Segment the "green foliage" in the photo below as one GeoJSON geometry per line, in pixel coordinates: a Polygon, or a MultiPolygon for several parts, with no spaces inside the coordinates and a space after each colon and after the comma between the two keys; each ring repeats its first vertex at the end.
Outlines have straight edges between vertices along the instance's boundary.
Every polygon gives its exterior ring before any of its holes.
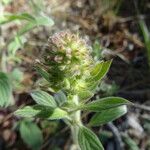
{"type": "Polygon", "coordinates": [[[104,124],[105,124],[114,120],[120,117],[126,113],[127,111],[127,107],[123,105],[124,106],[121,106],[113,108],[99,112],[94,115],[91,119],[89,123],[90,126],[98,126],[104,124]]]}
{"type": "Polygon", "coordinates": [[[32,98],[34,99],[37,104],[50,107],[55,108],[57,107],[57,105],[55,101],[52,96],[45,92],[40,90],[35,90],[37,91],[33,91],[31,94],[32,98]]]}
{"type": "Polygon", "coordinates": [[[95,126],[103,124],[113,120],[121,116],[127,112],[127,109],[125,105],[132,104],[124,98],[116,97],[109,97],[103,98],[90,102],[88,101],[95,93],[96,88],[109,70],[112,60],[106,61],[98,61],[93,59],[90,54],[89,47],[84,40],[79,38],[79,36],[66,31],[67,32],[61,32],[56,34],[49,39],[49,46],[46,50],[45,54],[41,60],[37,61],[36,68],[38,72],[42,77],[46,79],[48,88],[47,90],[51,89],[52,95],[40,90],[33,91],[31,94],[32,97],[37,104],[33,106],[27,106],[16,111],[15,114],[21,117],[41,118],[49,120],[63,119],[66,124],[71,128],[73,136],[74,143],[79,143],[81,150],[103,150],[103,147],[98,138],[91,130],[87,128],[83,125],[81,120],[80,111],[85,111],[96,112],[89,124],[95,126]]]}
{"type": "Polygon", "coordinates": [[[143,36],[145,45],[147,52],[148,62],[150,66],[150,33],[147,26],[143,20],[140,20],[139,23],[143,36]]]}
{"type": "Polygon", "coordinates": [[[48,26],[50,27],[54,25],[54,24],[53,20],[42,12],[39,14],[32,14],[32,15],[28,13],[12,14],[5,13],[4,15],[0,17],[0,25],[1,25],[12,22],[13,21],[21,23],[21,27],[22,26],[17,32],[14,38],[9,42],[8,46],[8,50],[9,54],[14,55],[15,55],[17,50],[23,47],[26,41],[27,41],[24,34],[37,27],[42,26],[48,26]],[[25,22],[22,22],[23,21],[25,22]]]}
{"type": "Polygon", "coordinates": [[[82,90],[84,91],[80,91],[78,94],[81,101],[84,102],[88,101],[94,94],[94,93],[88,90],[82,90]]]}
{"type": "Polygon", "coordinates": [[[36,150],[40,150],[41,145],[42,147],[43,140],[43,136],[41,131],[38,126],[34,123],[30,121],[26,121],[25,120],[21,121],[19,129],[20,131],[21,137],[23,140],[31,149],[36,150]]]}
{"type": "Polygon", "coordinates": [[[10,81],[7,75],[8,74],[6,74],[2,72],[0,72],[0,105],[1,107],[5,107],[9,105],[11,101],[12,89],[10,81]]]}
{"type": "Polygon", "coordinates": [[[123,98],[117,97],[105,97],[107,98],[103,98],[89,103],[79,106],[79,109],[84,110],[92,111],[97,112],[101,112],[101,111],[116,107],[123,105],[131,104],[130,102],[123,98]]]}
{"type": "Polygon", "coordinates": [[[8,45],[8,52],[12,54],[13,55],[15,55],[16,51],[21,48],[22,48],[24,44],[26,41],[25,37],[17,35],[16,35],[14,39],[14,40],[11,41],[8,45]]]}
{"type": "Polygon", "coordinates": [[[67,98],[65,94],[61,91],[58,91],[54,96],[56,103],[57,101],[58,106],[62,106],[66,101],[67,103],[67,98]]]}
{"type": "Polygon", "coordinates": [[[49,81],[49,76],[48,72],[45,71],[47,70],[45,70],[39,66],[36,66],[35,68],[36,70],[39,74],[40,75],[45,79],[48,81],[49,81]]]}
{"type": "Polygon", "coordinates": [[[18,33],[19,35],[23,35],[24,34],[32,29],[36,28],[34,27],[45,26],[49,26],[50,27],[54,25],[54,23],[52,19],[43,14],[41,16],[37,16],[34,18],[34,22],[33,20],[24,25],[24,27],[19,30],[18,33]]]}
{"type": "Polygon", "coordinates": [[[131,150],[140,150],[140,149],[134,140],[126,134],[125,134],[122,136],[124,141],[126,144],[128,149],[131,150]]]}
{"type": "Polygon", "coordinates": [[[4,18],[0,20],[0,24],[4,24],[8,23],[12,21],[20,20],[33,21],[36,19],[31,15],[27,13],[23,13],[21,14],[6,14],[2,17],[4,18]]]}
{"type": "Polygon", "coordinates": [[[80,128],[79,126],[78,140],[81,150],[104,150],[104,149],[97,136],[89,129],[83,126],[81,126],[80,128]]]}
{"type": "Polygon", "coordinates": [[[4,18],[0,23],[0,24],[4,24],[9,22],[17,20],[21,21],[22,20],[26,20],[27,22],[18,32],[12,41],[9,43],[8,48],[9,52],[14,55],[15,55],[16,52],[20,47],[21,49],[26,41],[26,37],[25,39],[24,34],[28,32],[36,27],[43,26],[48,26],[50,27],[55,24],[54,23],[52,19],[43,14],[38,16],[35,16],[25,13],[21,14],[16,14],[18,15],[13,14],[4,16],[4,18]]]}
{"type": "MultiPolygon", "coordinates": [[[[19,109],[14,113],[17,115],[23,117],[33,117],[46,118],[52,120],[64,118],[67,118],[68,116],[67,112],[63,110],[58,107],[57,108],[57,104],[55,100],[56,98],[56,96],[54,100],[53,96],[52,96],[45,92],[40,90],[35,90],[37,91],[33,91],[31,94],[32,97],[38,105],[31,106],[27,106],[23,108],[19,109]]],[[[59,98],[65,98],[61,96],[63,95],[59,95],[59,98]]]]}
{"type": "Polygon", "coordinates": [[[99,40],[96,40],[93,45],[93,51],[92,52],[94,59],[99,60],[102,58],[101,53],[103,49],[98,41],[99,40]]]}
{"type": "MultiPolygon", "coordinates": [[[[7,65],[9,65],[9,62],[10,60],[19,63],[21,62],[20,56],[17,56],[15,55],[17,51],[18,50],[23,48],[25,43],[29,40],[27,38],[24,34],[32,30],[41,26],[46,26],[51,27],[54,23],[52,19],[48,16],[42,12],[42,10],[41,9],[40,13],[35,12],[33,13],[26,13],[28,12],[22,13],[8,13],[4,11],[0,16],[0,26],[4,26],[4,25],[12,22],[17,25],[18,31],[14,31],[16,32],[15,35],[11,34],[10,35],[9,42],[5,44],[7,45],[2,46],[2,51],[0,58],[2,58],[1,61],[1,68],[5,71],[7,71],[7,65]],[[4,50],[4,55],[3,56],[3,52],[4,50]],[[6,50],[8,51],[5,52],[5,49],[6,50]]],[[[0,106],[4,106],[8,105],[6,101],[10,101],[10,92],[7,91],[12,91],[10,88],[10,83],[6,82],[4,86],[4,83],[1,83],[2,88],[6,88],[6,84],[8,88],[7,88],[5,93],[3,89],[2,89],[0,93],[1,95],[2,93],[1,99],[0,97],[1,102],[0,106]],[[7,96],[7,97],[5,96],[6,94],[7,96]],[[4,97],[4,98],[2,97],[3,95],[4,97]]],[[[15,71],[12,72],[8,72],[11,74],[9,76],[12,81],[13,86],[13,90],[18,90],[20,87],[20,90],[23,86],[20,84],[21,80],[16,79],[15,76],[18,76],[17,72],[15,71]]],[[[2,4],[8,4],[13,0],[2,0],[2,4]]],[[[23,77],[23,71],[21,76],[23,77]]],[[[38,4],[39,4],[37,0],[36,2],[38,4]]]]}
{"type": "Polygon", "coordinates": [[[16,115],[24,117],[34,117],[38,115],[42,110],[42,108],[38,106],[25,106],[24,108],[20,109],[19,109],[15,112],[15,116],[16,115]]]}
{"type": "Polygon", "coordinates": [[[28,117],[26,118],[31,117],[31,118],[35,117],[38,118],[36,117],[52,120],[66,118],[67,118],[67,114],[68,116],[67,112],[59,108],[53,108],[39,105],[35,105],[33,106],[27,106],[21,109],[18,109],[15,113],[15,115],[22,117],[28,117]]]}
{"type": "Polygon", "coordinates": [[[23,88],[23,86],[21,82],[23,81],[23,77],[24,75],[22,71],[18,68],[15,68],[9,75],[10,80],[12,81],[13,89],[14,91],[18,91],[23,88]]]}
{"type": "Polygon", "coordinates": [[[109,69],[112,61],[108,61],[104,62],[100,62],[97,64],[96,64],[91,73],[91,77],[92,76],[90,80],[90,81],[95,82],[99,81],[105,76],[109,69]]]}

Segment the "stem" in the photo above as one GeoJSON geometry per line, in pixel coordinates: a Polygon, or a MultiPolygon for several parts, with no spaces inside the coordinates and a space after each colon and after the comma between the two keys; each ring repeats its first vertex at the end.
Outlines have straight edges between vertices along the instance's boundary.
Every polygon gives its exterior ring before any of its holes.
{"type": "MultiPolygon", "coordinates": [[[[71,116],[73,120],[74,123],[72,124],[71,129],[73,142],[73,146],[72,146],[71,150],[80,150],[80,149],[78,141],[78,136],[79,126],[82,124],[81,119],[81,111],[79,110],[77,111],[71,116]]],[[[73,98],[74,103],[77,105],[79,105],[79,99],[77,95],[76,94],[73,98]]]]}
{"type": "Polygon", "coordinates": [[[1,66],[1,70],[6,73],[7,71],[7,64],[6,66],[7,62],[7,59],[5,51],[2,51],[2,55],[1,66]]]}

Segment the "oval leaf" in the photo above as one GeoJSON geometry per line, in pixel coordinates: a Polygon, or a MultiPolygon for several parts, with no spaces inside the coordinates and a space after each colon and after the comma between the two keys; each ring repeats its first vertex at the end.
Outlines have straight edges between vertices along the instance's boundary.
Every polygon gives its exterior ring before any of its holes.
{"type": "Polygon", "coordinates": [[[91,119],[89,123],[90,126],[97,126],[107,123],[116,119],[120,117],[126,113],[127,112],[127,108],[124,104],[123,106],[115,107],[117,108],[112,108],[108,110],[105,110],[101,112],[95,114],[91,119]]]}
{"type": "Polygon", "coordinates": [[[40,114],[42,110],[43,109],[36,106],[25,106],[24,108],[18,109],[17,112],[16,110],[14,114],[21,117],[35,117],[39,114],[40,114]]]}
{"type": "Polygon", "coordinates": [[[9,105],[7,104],[9,104],[11,99],[12,89],[9,79],[5,73],[1,72],[0,73],[0,106],[4,107],[9,105]]]}
{"type": "Polygon", "coordinates": [[[91,74],[93,76],[88,80],[91,81],[100,81],[107,73],[109,69],[112,62],[112,60],[104,62],[101,62],[98,64],[97,65],[91,74]]]}
{"type": "Polygon", "coordinates": [[[32,149],[35,150],[39,150],[42,145],[43,141],[43,138],[42,133],[38,126],[35,123],[27,121],[22,121],[20,125],[19,131],[20,130],[21,137],[26,144],[32,149]]]}
{"type": "Polygon", "coordinates": [[[62,91],[58,91],[54,96],[55,99],[58,105],[58,106],[62,106],[67,100],[67,97],[66,96],[62,91]]]}
{"type": "Polygon", "coordinates": [[[82,125],[79,129],[78,138],[79,145],[81,149],[82,150],[104,150],[104,149],[100,141],[96,135],[89,129],[83,126],[82,125]]]}
{"type": "Polygon", "coordinates": [[[15,113],[15,115],[22,117],[26,117],[27,119],[27,117],[31,118],[36,117],[48,119],[52,120],[65,118],[68,117],[68,113],[65,111],[59,108],[53,108],[39,105],[35,105],[33,106],[27,106],[21,109],[18,109],[15,113]]]}
{"type": "Polygon", "coordinates": [[[132,103],[127,100],[123,98],[119,97],[107,97],[105,98],[104,98],[94,101],[90,103],[79,106],[79,109],[84,110],[88,110],[96,112],[100,112],[100,111],[116,107],[123,105],[130,104],[132,103]]]}
{"type": "Polygon", "coordinates": [[[67,118],[68,117],[68,113],[65,111],[59,108],[55,108],[57,109],[54,109],[52,113],[49,115],[48,119],[50,120],[54,120],[58,119],[67,118]]]}
{"type": "Polygon", "coordinates": [[[32,98],[34,99],[36,103],[40,105],[47,106],[54,108],[58,106],[57,105],[53,97],[46,92],[39,90],[35,91],[34,90],[31,94],[32,98]]]}

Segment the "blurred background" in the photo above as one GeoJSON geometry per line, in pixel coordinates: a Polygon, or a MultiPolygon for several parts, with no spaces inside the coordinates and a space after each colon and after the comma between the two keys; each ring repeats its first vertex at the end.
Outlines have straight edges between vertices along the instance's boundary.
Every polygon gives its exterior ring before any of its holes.
{"type": "MultiPolygon", "coordinates": [[[[103,59],[107,60],[113,58],[113,63],[107,76],[98,88],[94,98],[109,96],[121,96],[131,101],[136,105],[128,107],[128,113],[124,116],[117,120],[100,127],[92,128],[101,140],[106,150],[150,150],[150,27],[150,0],[86,0],[0,0],[0,150],[39,150],[69,150],[71,143],[71,137],[70,132],[63,122],[59,121],[50,121],[36,119],[34,120],[27,120],[18,118],[12,114],[17,109],[29,104],[33,104],[33,100],[28,93],[33,89],[39,88],[40,77],[36,72],[34,68],[34,63],[37,58],[40,59],[43,52],[43,48],[52,34],[59,31],[68,29],[75,33],[79,33],[82,37],[86,39],[93,49],[92,54],[95,60],[99,60],[103,59]]],[[[86,117],[83,113],[83,122],[86,123],[91,116],[91,114],[86,117]]]]}

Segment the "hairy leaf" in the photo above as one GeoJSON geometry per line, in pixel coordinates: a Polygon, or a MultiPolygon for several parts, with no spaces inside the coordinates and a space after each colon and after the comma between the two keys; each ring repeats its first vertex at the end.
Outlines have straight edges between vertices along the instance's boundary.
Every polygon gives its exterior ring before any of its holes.
{"type": "Polygon", "coordinates": [[[57,105],[53,97],[46,92],[39,90],[35,90],[37,91],[33,91],[31,94],[32,98],[34,99],[36,103],[40,105],[47,106],[54,108],[58,106],[57,105]]]}
{"type": "Polygon", "coordinates": [[[122,105],[131,104],[129,101],[123,98],[119,97],[108,97],[104,98],[101,99],[97,100],[96,100],[87,104],[86,104],[79,106],[79,109],[83,110],[87,110],[96,112],[100,112],[100,111],[112,108],[117,107],[122,105]]]}
{"type": "Polygon", "coordinates": [[[69,114],[65,111],[59,108],[51,109],[53,108],[39,105],[36,105],[32,106],[25,106],[24,108],[20,109],[18,109],[15,113],[15,115],[22,117],[30,117],[28,118],[32,117],[30,118],[36,117],[43,118],[51,120],[66,118],[68,115],[69,114]]]}
{"type": "Polygon", "coordinates": [[[58,91],[54,96],[55,99],[58,105],[59,106],[63,105],[67,100],[67,98],[65,94],[61,91],[58,91]]]}
{"type": "Polygon", "coordinates": [[[121,106],[113,108],[106,110],[105,110],[101,112],[96,113],[91,119],[89,123],[90,126],[97,126],[107,123],[116,119],[120,117],[126,113],[127,112],[127,108],[124,104],[123,106],[121,106]]]}
{"type": "Polygon", "coordinates": [[[78,138],[78,140],[81,150],[104,150],[104,149],[101,143],[98,138],[95,134],[96,133],[94,133],[89,129],[83,126],[82,125],[79,129],[78,138]]]}
{"type": "Polygon", "coordinates": [[[16,112],[15,110],[15,115],[23,117],[35,117],[39,114],[41,113],[42,109],[43,108],[36,105],[34,106],[26,106],[22,108],[17,110],[16,112]]]}
{"type": "Polygon", "coordinates": [[[90,77],[92,78],[88,80],[93,81],[99,81],[105,76],[109,69],[112,62],[111,60],[110,61],[102,62],[101,62],[95,66],[94,70],[91,72],[92,77],[90,77]]]}

